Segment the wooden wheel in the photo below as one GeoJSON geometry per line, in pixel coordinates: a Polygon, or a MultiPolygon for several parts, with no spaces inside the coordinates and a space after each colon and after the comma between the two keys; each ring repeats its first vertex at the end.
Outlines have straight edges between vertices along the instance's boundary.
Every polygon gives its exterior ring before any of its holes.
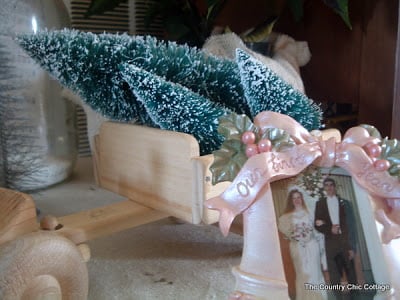
{"type": "Polygon", "coordinates": [[[32,197],[24,193],[4,188],[0,188],[0,245],[9,241],[11,241],[21,235],[32,232],[40,228],[36,220],[36,209],[32,197]]]}
{"type": "Polygon", "coordinates": [[[4,244],[0,246],[0,299],[7,300],[42,299],[82,300],[87,298],[88,292],[88,273],[86,265],[79,249],[74,243],[67,239],[52,232],[37,232],[27,234],[17,239],[4,244]]]}

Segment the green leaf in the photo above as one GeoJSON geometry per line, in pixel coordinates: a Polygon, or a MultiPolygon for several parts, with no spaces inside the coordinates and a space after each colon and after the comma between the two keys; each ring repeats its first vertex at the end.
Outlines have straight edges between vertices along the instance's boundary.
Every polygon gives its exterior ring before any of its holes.
{"type": "MultiPolygon", "coordinates": [[[[341,17],[344,22],[349,29],[352,29],[352,27],[349,15],[348,4],[348,0],[322,0],[322,2],[330,8],[341,17]]],[[[304,0],[287,0],[287,4],[296,22],[301,20],[303,18],[304,14],[304,0]]]]}
{"type": "Polygon", "coordinates": [[[207,7],[210,7],[215,5],[219,2],[222,2],[219,0],[209,0],[205,1],[207,2],[207,7]]]}
{"type": "MultiPolygon", "coordinates": [[[[396,139],[392,139],[384,138],[381,143],[382,151],[381,156],[380,154],[380,159],[386,159],[390,164],[388,171],[391,176],[397,176],[400,180],[400,142],[396,139]]],[[[373,126],[365,125],[360,126],[368,130],[365,126],[369,127],[369,131],[370,135],[374,137],[381,138],[379,132],[373,126]]]]}
{"type": "Polygon", "coordinates": [[[226,115],[219,118],[219,123],[218,132],[224,136],[226,140],[230,139],[241,140],[242,134],[246,131],[252,131],[257,134],[257,129],[250,119],[250,118],[245,115],[240,115],[234,113],[226,115]]]}
{"type": "Polygon", "coordinates": [[[219,14],[225,5],[227,1],[225,0],[208,0],[207,3],[207,8],[208,6],[207,12],[206,19],[209,24],[213,23],[215,19],[219,14]]]}
{"type": "Polygon", "coordinates": [[[396,165],[392,165],[389,169],[388,171],[391,176],[395,176],[399,178],[400,180],[400,165],[398,164],[396,165]]]}
{"type": "Polygon", "coordinates": [[[267,128],[264,132],[260,133],[260,128],[254,125],[246,115],[238,115],[234,113],[222,116],[220,116],[219,121],[218,132],[224,136],[225,140],[222,144],[220,149],[213,152],[214,157],[214,161],[210,167],[210,170],[213,175],[212,178],[212,185],[224,181],[232,181],[237,175],[248,158],[246,155],[246,146],[241,140],[242,134],[247,131],[251,131],[255,133],[256,137],[256,143],[261,139],[265,138],[270,140],[274,151],[282,151],[295,145],[295,143],[288,133],[281,129],[273,128],[267,128]]]}
{"type": "Polygon", "coordinates": [[[382,149],[382,153],[381,156],[382,158],[386,158],[394,155],[400,158],[400,144],[398,140],[396,139],[389,140],[388,138],[384,138],[381,145],[382,149]]]}
{"type": "Polygon", "coordinates": [[[246,145],[241,140],[242,134],[247,131],[254,131],[257,135],[257,128],[246,115],[239,115],[235,113],[222,116],[218,119],[219,123],[218,128],[219,133],[224,136],[225,140],[222,144],[220,149],[213,152],[214,160],[210,168],[211,173],[213,174],[212,179],[212,184],[224,181],[232,181],[236,176],[244,164],[247,160],[247,157],[245,153],[246,145]]]}
{"type": "Polygon", "coordinates": [[[382,148],[381,159],[385,159],[389,161],[390,165],[389,169],[388,171],[390,175],[400,178],[400,144],[399,140],[395,139],[391,139],[385,138],[382,142],[381,146],[382,148]]]}
{"type": "Polygon", "coordinates": [[[231,139],[223,142],[221,149],[213,152],[214,160],[210,168],[212,175],[212,184],[214,185],[220,182],[227,181],[233,181],[233,180],[239,172],[244,164],[247,160],[247,156],[245,154],[245,149],[246,145],[239,140],[235,139],[231,139]]]}
{"type": "Polygon", "coordinates": [[[377,128],[371,125],[366,124],[362,124],[358,126],[361,127],[367,130],[370,136],[373,137],[377,138],[382,139],[380,132],[376,129],[377,128]]]}
{"type": "Polygon", "coordinates": [[[322,0],[324,3],[332,9],[338,14],[339,14],[342,19],[345,23],[348,28],[351,29],[352,29],[352,27],[349,16],[348,5],[348,0],[322,0]]]}
{"type": "Polygon", "coordinates": [[[242,37],[243,41],[248,42],[253,42],[253,43],[266,41],[271,33],[276,22],[278,18],[277,16],[271,16],[261,23],[254,28],[244,36],[242,37]]]}
{"type": "Polygon", "coordinates": [[[295,142],[286,131],[276,128],[268,128],[261,134],[261,139],[268,139],[270,140],[272,145],[272,149],[275,151],[284,151],[284,150],[292,147],[295,146],[295,142]]]}

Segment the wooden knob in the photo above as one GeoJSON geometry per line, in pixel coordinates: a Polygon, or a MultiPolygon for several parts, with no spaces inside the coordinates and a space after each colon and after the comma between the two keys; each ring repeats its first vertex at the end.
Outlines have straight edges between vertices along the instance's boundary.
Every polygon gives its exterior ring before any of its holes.
{"type": "Polygon", "coordinates": [[[78,245],[77,246],[83,258],[84,262],[88,262],[90,260],[91,254],[89,246],[86,244],[83,243],[78,245]]]}
{"type": "Polygon", "coordinates": [[[44,230],[50,230],[52,231],[58,229],[59,225],[60,225],[56,217],[49,215],[47,215],[42,218],[40,222],[40,228],[44,230]]]}

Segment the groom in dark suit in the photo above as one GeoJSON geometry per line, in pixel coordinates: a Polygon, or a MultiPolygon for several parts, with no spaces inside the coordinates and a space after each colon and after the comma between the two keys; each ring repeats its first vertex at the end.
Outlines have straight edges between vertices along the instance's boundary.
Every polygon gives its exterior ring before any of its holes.
{"type": "Polygon", "coordinates": [[[336,182],[331,178],[326,178],[323,183],[326,196],[317,201],[315,212],[315,228],[325,236],[325,245],[329,276],[331,285],[340,284],[341,278],[344,272],[346,274],[348,283],[356,284],[356,277],[353,260],[355,251],[354,235],[352,231],[355,227],[351,205],[349,201],[341,198],[336,193],[336,182]]]}

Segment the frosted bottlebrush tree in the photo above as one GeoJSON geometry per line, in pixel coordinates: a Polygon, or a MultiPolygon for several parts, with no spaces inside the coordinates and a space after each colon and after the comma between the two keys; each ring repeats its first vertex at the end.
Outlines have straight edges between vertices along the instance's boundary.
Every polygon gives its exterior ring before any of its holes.
{"type": "Polygon", "coordinates": [[[321,111],[313,102],[304,95],[295,91],[283,81],[263,66],[244,53],[239,55],[236,62],[208,55],[199,49],[170,42],[160,41],[152,37],[88,33],[65,29],[60,31],[43,31],[36,34],[23,35],[18,38],[18,42],[39,64],[64,85],[79,95],[93,109],[109,119],[121,121],[136,121],[142,124],[169,130],[182,131],[192,134],[198,139],[202,154],[209,153],[219,147],[222,139],[217,130],[217,117],[229,112],[248,115],[252,119],[259,109],[271,110],[290,115],[309,130],[318,128],[320,124],[321,111]],[[262,74],[258,80],[253,83],[254,74],[262,74]],[[152,86],[146,86],[146,82],[151,82],[152,86]],[[268,92],[271,87],[274,91],[268,92]]]}
{"type": "Polygon", "coordinates": [[[166,81],[160,77],[131,65],[124,67],[123,77],[131,87],[132,91],[139,101],[143,103],[152,121],[160,126],[160,128],[193,134],[197,140],[202,141],[202,145],[201,149],[202,153],[209,153],[221,145],[223,139],[221,135],[217,134],[218,123],[217,121],[219,117],[231,112],[230,110],[217,103],[215,103],[179,84],[166,81]]]}

